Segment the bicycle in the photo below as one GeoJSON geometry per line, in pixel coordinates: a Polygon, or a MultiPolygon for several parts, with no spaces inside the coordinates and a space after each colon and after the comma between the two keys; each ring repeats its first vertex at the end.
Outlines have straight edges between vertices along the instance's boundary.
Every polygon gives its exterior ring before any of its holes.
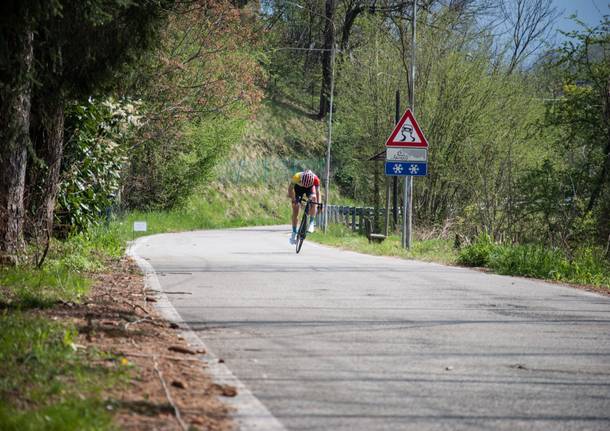
{"type": "MultiPolygon", "coordinates": [[[[297,232],[296,241],[296,253],[298,254],[300,251],[303,243],[307,234],[309,213],[310,205],[315,204],[320,210],[324,205],[321,203],[315,203],[309,198],[308,198],[305,205],[301,222],[299,228],[297,232]]],[[[303,196],[299,202],[300,205],[304,201],[303,196]]]]}

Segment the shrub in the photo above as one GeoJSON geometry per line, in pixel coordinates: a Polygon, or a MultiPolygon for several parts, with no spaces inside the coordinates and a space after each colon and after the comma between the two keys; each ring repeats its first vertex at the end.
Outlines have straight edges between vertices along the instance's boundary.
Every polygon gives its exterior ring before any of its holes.
{"type": "Polygon", "coordinates": [[[491,255],[495,248],[496,247],[491,238],[488,234],[483,234],[478,236],[472,244],[463,248],[458,257],[458,263],[469,266],[478,267],[487,266],[491,255]]]}
{"type": "Polygon", "coordinates": [[[547,279],[563,279],[562,275],[566,273],[570,263],[559,249],[551,249],[538,245],[515,245],[513,246],[498,246],[492,255],[488,263],[489,267],[500,274],[513,275],[521,275],[531,277],[547,279]]]}

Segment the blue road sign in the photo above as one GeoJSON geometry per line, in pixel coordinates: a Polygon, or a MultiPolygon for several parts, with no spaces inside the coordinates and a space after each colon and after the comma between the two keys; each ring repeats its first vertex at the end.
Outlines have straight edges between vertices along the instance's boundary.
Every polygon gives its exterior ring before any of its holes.
{"type": "Polygon", "coordinates": [[[427,163],[423,162],[408,162],[386,161],[385,164],[385,174],[388,176],[427,176],[427,163]]]}

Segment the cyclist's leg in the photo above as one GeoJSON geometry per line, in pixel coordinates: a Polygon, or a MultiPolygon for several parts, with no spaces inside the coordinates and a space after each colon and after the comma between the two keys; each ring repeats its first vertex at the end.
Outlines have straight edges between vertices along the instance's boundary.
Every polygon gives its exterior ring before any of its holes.
{"type": "Polygon", "coordinates": [[[314,186],[313,186],[307,190],[308,197],[312,202],[309,207],[309,212],[308,212],[310,220],[308,228],[309,233],[314,232],[315,228],[315,217],[317,213],[317,199],[314,186]]]}
{"type": "Polygon", "coordinates": [[[300,201],[302,197],[306,190],[298,185],[294,185],[294,191],[295,199],[292,203],[292,233],[290,241],[292,243],[295,239],[297,234],[298,218],[299,211],[300,207],[300,201]]]}
{"type": "Polygon", "coordinates": [[[315,217],[317,213],[317,201],[316,194],[312,192],[309,196],[312,202],[311,206],[310,204],[309,214],[311,217],[315,217]]]}
{"type": "Polygon", "coordinates": [[[291,218],[293,231],[296,231],[296,229],[298,222],[299,204],[293,201],[292,204],[292,220],[291,218]]]}

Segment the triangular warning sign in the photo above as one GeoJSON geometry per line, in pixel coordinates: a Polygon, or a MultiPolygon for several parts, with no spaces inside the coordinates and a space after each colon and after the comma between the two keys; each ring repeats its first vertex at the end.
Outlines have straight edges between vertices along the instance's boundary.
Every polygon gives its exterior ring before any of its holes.
{"type": "Polygon", "coordinates": [[[411,147],[428,148],[428,143],[421,130],[410,109],[407,109],[390,136],[386,142],[386,146],[391,147],[411,147]]]}

